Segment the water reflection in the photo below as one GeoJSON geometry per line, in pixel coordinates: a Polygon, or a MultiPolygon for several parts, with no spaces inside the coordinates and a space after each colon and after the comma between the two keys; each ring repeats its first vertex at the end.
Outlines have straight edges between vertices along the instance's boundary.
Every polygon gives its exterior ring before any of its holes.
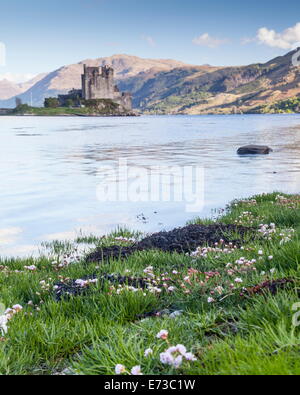
{"type": "Polygon", "coordinates": [[[120,224],[150,232],[184,224],[192,216],[185,212],[185,202],[105,203],[97,201],[96,191],[102,167],[106,165],[117,166],[119,159],[128,159],[128,166],[141,166],[149,170],[154,166],[199,166],[205,168],[205,207],[199,215],[208,216],[212,208],[221,207],[234,198],[247,196],[251,194],[279,190],[293,192],[300,192],[300,116],[296,115],[274,116],[231,116],[108,118],[35,118],[19,117],[1,118],[0,175],[1,179],[0,214],[0,254],[27,253],[43,239],[60,238],[70,238],[81,229],[92,229],[99,234],[105,233],[120,224]],[[275,151],[270,155],[262,157],[238,157],[235,152],[240,146],[253,143],[270,145],[275,151]],[[1,241],[1,229],[23,229],[10,237],[3,232],[1,241]],[[138,221],[142,212],[148,221],[138,221]]]}

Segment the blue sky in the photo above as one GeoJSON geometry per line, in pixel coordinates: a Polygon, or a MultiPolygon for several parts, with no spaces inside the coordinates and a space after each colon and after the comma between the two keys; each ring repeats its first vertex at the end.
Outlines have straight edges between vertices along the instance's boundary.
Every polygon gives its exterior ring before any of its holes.
{"type": "Polygon", "coordinates": [[[0,78],[11,73],[11,78],[18,74],[34,74],[53,70],[63,65],[77,62],[87,58],[93,58],[123,53],[152,58],[171,58],[194,64],[233,65],[267,61],[273,57],[288,52],[296,42],[300,42],[300,0],[290,0],[286,2],[275,0],[264,0],[248,2],[232,0],[106,0],[11,0],[0,5],[0,41],[6,45],[6,66],[0,66],[0,78]]]}

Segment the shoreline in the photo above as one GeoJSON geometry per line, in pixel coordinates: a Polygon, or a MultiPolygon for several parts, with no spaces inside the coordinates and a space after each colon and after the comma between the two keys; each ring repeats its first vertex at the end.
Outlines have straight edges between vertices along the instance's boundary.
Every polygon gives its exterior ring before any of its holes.
{"type": "Polygon", "coordinates": [[[292,345],[299,330],[296,312],[300,297],[300,240],[300,195],[270,193],[232,202],[225,213],[216,220],[194,219],[190,225],[144,238],[137,232],[121,229],[105,237],[98,236],[80,237],[72,243],[48,243],[49,257],[18,259],[0,259],[0,281],[2,285],[1,306],[8,310],[0,312],[0,348],[3,352],[0,364],[0,374],[37,375],[114,375],[120,365],[125,367],[124,375],[137,365],[144,375],[249,375],[300,374],[300,363],[297,345],[292,345]],[[75,247],[75,243],[91,245],[91,252],[81,255],[75,247]]]}

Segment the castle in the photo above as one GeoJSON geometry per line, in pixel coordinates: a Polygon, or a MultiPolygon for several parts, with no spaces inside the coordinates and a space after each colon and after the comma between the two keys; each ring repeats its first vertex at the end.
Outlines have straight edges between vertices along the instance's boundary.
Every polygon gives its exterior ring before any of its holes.
{"type": "Polygon", "coordinates": [[[94,67],[89,67],[84,64],[84,73],[81,77],[82,81],[82,90],[72,90],[66,95],[59,95],[58,98],[61,106],[65,106],[68,100],[72,100],[74,102],[79,104],[81,99],[87,100],[100,99],[109,99],[119,104],[121,108],[127,111],[132,111],[132,94],[120,92],[114,81],[114,69],[108,66],[94,67]]]}

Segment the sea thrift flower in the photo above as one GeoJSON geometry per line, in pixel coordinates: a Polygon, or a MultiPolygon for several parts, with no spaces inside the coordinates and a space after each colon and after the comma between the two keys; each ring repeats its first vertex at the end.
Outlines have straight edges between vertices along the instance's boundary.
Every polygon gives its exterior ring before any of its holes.
{"type": "Polygon", "coordinates": [[[151,348],[147,348],[149,349],[145,350],[144,356],[147,357],[153,354],[153,350],[151,348]]]}
{"type": "Polygon", "coordinates": [[[126,371],[126,369],[124,365],[118,364],[118,366],[117,364],[115,368],[115,372],[117,375],[121,375],[125,373],[126,371]]]}
{"type": "Polygon", "coordinates": [[[235,281],[237,283],[243,283],[243,280],[240,278],[236,278],[235,281]]]}
{"type": "Polygon", "coordinates": [[[167,330],[162,330],[157,334],[156,338],[157,337],[158,339],[167,340],[169,334],[167,330]]]}
{"type": "Polygon", "coordinates": [[[193,355],[195,354],[193,354],[189,352],[190,353],[185,353],[185,354],[184,356],[187,361],[197,361],[197,358],[193,355]]]}
{"type": "Polygon", "coordinates": [[[23,307],[21,305],[17,304],[13,306],[13,310],[16,310],[14,311],[19,312],[23,310],[23,307]]]}
{"type": "Polygon", "coordinates": [[[32,266],[24,266],[24,269],[26,269],[30,271],[36,271],[37,269],[38,268],[34,265],[30,265],[32,266]]]}
{"type": "Polygon", "coordinates": [[[176,349],[181,355],[185,355],[187,351],[185,346],[183,345],[178,345],[177,344],[176,349]]]}
{"type": "Polygon", "coordinates": [[[7,315],[3,315],[1,316],[0,317],[0,334],[4,335],[5,334],[8,332],[8,328],[7,325],[8,321],[8,317],[7,315]]]}
{"type": "Polygon", "coordinates": [[[136,366],[132,368],[131,373],[133,375],[142,375],[141,368],[141,366],[136,366]]]}
{"type": "Polygon", "coordinates": [[[173,355],[167,352],[165,352],[160,354],[160,360],[162,364],[168,365],[172,366],[174,363],[174,359],[173,355]]]}
{"type": "Polygon", "coordinates": [[[179,368],[182,364],[183,360],[183,357],[184,356],[180,355],[176,357],[174,361],[173,365],[175,368],[179,368]]]}

